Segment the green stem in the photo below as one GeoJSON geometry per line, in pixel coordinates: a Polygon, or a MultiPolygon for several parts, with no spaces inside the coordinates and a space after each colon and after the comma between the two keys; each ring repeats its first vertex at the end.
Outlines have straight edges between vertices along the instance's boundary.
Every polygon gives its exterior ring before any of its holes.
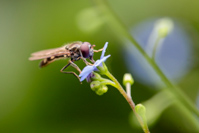
{"type": "Polygon", "coordinates": [[[159,45],[161,38],[162,37],[158,37],[155,42],[155,43],[152,54],[152,58],[155,62],[155,57],[158,45],[159,45]]]}
{"type": "Polygon", "coordinates": [[[126,83],[126,92],[128,96],[132,98],[131,95],[131,84],[130,83],[126,83]]]}
{"type": "Polygon", "coordinates": [[[140,124],[141,125],[144,132],[146,133],[150,133],[149,128],[148,130],[148,126],[145,126],[147,125],[143,123],[142,120],[138,114],[136,113],[135,108],[135,104],[132,99],[131,96],[129,97],[120,84],[114,76],[108,71],[107,72],[105,75],[111,79],[115,84],[115,86],[116,84],[115,89],[116,87],[123,96],[129,104],[133,111],[140,124]]]}
{"type": "Polygon", "coordinates": [[[116,88],[117,88],[117,85],[113,82],[111,80],[107,80],[106,78],[106,80],[101,82],[101,84],[108,85],[110,85],[116,88]]]}
{"type": "Polygon", "coordinates": [[[190,99],[190,98],[185,95],[181,90],[181,89],[176,86],[166,77],[162,71],[158,66],[153,59],[148,56],[147,54],[137,42],[128,31],[126,26],[124,24],[117,16],[108,4],[107,1],[103,0],[94,0],[97,5],[99,5],[99,8],[103,11],[104,15],[107,15],[107,20],[110,21],[111,26],[118,31],[116,32],[119,33],[126,37],[127,39],[131,41],[131,42],[137,49],[147,61],[149,63],[160,78],[167,87],[169,90],[171,92],[176,95],[178,99],[182,101],[186,107],[188,109],[193,112],[199,117],[199,112],[193,103],[190,99]]]}

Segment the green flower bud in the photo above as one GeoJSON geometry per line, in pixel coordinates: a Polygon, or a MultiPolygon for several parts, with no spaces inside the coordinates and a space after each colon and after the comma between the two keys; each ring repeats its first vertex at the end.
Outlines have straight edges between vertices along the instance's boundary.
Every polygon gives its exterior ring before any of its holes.
{"type": "Polygon", "coordinates": [[[101,86],[96,92],[97,95],[102,95],[108,91],[108,87],[106,86],[101,86]]]}
{"type": "Polygon", "coordinates": [[[98,66],[97,69],[98,69],[100,74],[105,75],[106,74],[108,70],[107,67],[104,62],[102,62],[102,66],[98,66]]]}
{"type": "Polygon", "coordinates": [[[136,113],[140,115],[141,117],[145,117],[146,112],[146,108],[141,104],[137,104],[135,107],[135,109],[136,113]]]}
{"type": "Polygon", "coordinates": [[[173,23],[171,19],[167,18],[163,18],[163,19],[158,20],[155,25],[157,31],[159,36],[163,38],[165,37],[172,31],[173,27],[173,23]]]}
{"type": "Polygon", "coordinates": [[[131,85],[135,82],[134,81],[131,74],[129,73],[125,73],[127,74],[124,74],[123,80],[123,84],[125,87],[127,83],[130,83],[131,85]]]}
{"type": "Polygon", "coordinates": [[[141,105],[143,104],[139,104],[135,106],[135,111],[139,117],[140,119],[140,121],[144,131],[147,131],[148,129],[146,115],[146,110],[145,106],[141,105]]]}
{"type": "Polygon", "coordinates": [[[92,71],[93,75],[91,78],[93,81],[97,80],[101,80],[102,78],[100,75],[100,74],[93,72],[92,71]]]}
{"type": "Polygon", "coordinates": [[[89,83],[93,81],[104,81],[105,79],[101,77],[101,75],[97,73],[93,72],[90,74],[89,75],[86,79],[88,83],[89,83]]]}
{"type": "Polygon", "coordinates": [[[100,81],[92,81],[90,85],[91,89],[94,91],[96,91],[101,88],[101,84],[100,81]]]}

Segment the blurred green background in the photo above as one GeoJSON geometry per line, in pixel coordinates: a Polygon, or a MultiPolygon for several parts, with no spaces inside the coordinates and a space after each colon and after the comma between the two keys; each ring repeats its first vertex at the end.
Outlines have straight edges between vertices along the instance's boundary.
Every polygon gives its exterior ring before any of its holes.
{"type": "MultiPolygon", "coordinates": [[[[95,2],[91,0],[62,0],[58,1],[46,0],[41,1],[27,0],[0,0],[0,58],[1,62],[0,81],[0,132],[5,133],[22,133],[37,132],[60,133],[64,132],[71,133],[90,133],[113,132],[117,133],[142,132],[140,128],[133,125],[130,121],[131,110],[128,104],[125,100],[115,88],[110,87],[107,93],[102,96],[96,95],[90,88],[89,84],[85,81],[81,85],[73,75],[67,75],[60,73],[60,69],[67,63],[67,60],[59,60],[42,69],[38,67],[39,61],[29,61],[28,59],[31,53],[41,50],[50,48],[59,47],[66,43],[74,41],[87,41],[96,45],[96,49],[102,48],[105,42],[109,42],[109,46],[106,54],[111,54],[111,58],[108,59],[106,63],[113,75],[122,83],[123,74],[129,71],[123,59],[126,58],[122,53],[123,52],[121,48],[124,42],[118,39],[111,27],[106,23],[100,22],[92,27],[87,29],[84,25],[82,30],[80,25],[86,23],[81,21],[81,13],[86,9],[90,9],[95,6],[95,2]]],[[[119,1],[109,0],[109,4],[129,29],[135,25],[152,18],[167,17],[171,17],[176,19],[188,30],[187,34],[191,35],[193,44],[191,47],[195,50],[192,54],[193,65],[189,72],[177,82],[191,99],[195,102],[198,93],[199,83],[198,85],[199,73],[198,51],[199,15],[199,0],[184,0],[166,1],[152,0],[148,1],[128,0],[119,1]]],[[[150,127],[151,132],[186,132],[191,131],[186,126],[186,119],[182,119],[184,115],[179,116],[175,114],[180,114],[175,106],[171,106],[164,111],[156,123],[150,127]]],[[[136,82],[133,84],[132,96],[136,104],[143,102],[159,92],[153,89],[154,85],[147,85],[142,82],[136,82]]],[[[81,60],[76,63],[82,69],[85,65],[81,60]]],[[[101,54],[96,52],[94,59],[98,59],[101,54]]],[[[93,25],[91,20],[90,25],[93,25]]]]}

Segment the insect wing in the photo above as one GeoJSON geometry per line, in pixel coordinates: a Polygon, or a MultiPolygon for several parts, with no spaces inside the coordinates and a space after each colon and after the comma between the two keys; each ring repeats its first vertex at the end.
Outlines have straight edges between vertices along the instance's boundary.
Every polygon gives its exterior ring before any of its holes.
{"type": "Polygon", "coordinates": [[[36,60],[48,58],[54,56],[60,56],[65,55],[70,56],[70,52],[64,48],[66,47],[64,45],[63,47],[51,49],[40,51],[30,54],[33,56],[28,59],[31,60],[36,60]]]}

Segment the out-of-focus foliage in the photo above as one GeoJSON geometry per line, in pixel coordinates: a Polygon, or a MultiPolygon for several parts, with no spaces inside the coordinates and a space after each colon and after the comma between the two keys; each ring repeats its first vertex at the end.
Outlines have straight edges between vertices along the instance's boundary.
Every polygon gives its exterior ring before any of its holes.
{"type": "MultiPolygon", "coordinates": [[[[109,47],[106,54],[111,54],[110,58],[106,63],[113,75],[122,83],[123,74],[130,71],[124,61],[124,53],[122,45],[126,42],[121,42],[112,30],[103,20],[99,20],[101,22],[95,23],[99,18],[91,10],[96,6],[92,0],[73,0],[53,1],[13,0],[0,0],[0,58],[1,62],[0,81],[0,132],[4,133],[11,132],[50,132],[54,133],[61,132],[70,132],[74,133],[90,132],[88,133],[113,132],[117,133],[124,132],[142,132],[142,130],[131,125],[129,118],[131,110],[129,106],[122,96],[114,88],[110,87],[108,92],[102,96],[98,96],[92,91],[88,83],[79,84],[79,81],[72,75],[67,75],[60,73],[60,69],[67,63],[67,60],[59,60],[42,69],[38,68],[39,61],[27,61],[32,52],[50,48],[59,47],[66,43],[74,41],[87,41],[96,45],[96,49],[102,48],[105,42],[109,42],[109,47]],[[84,26],[85,23],[81,17],[85,12],[91,15],[96,21],[90,21],[90,30],[84,26]],[[85,32],[81,30],[89,30],[85,32]]],[[[199,63],[198,56],[199,10],[199,1],[195,0],[185,1],[187,0],[163,1],[155,0],[151,1],[125,0],[121,1],[117,0],[109,0],[109,4],[130,30],[140,23],[152,18],[158,18],[167,17],[174,18],[186,29],[186,33],[190,35],[192,52],[189,60],[193,62],[192,66],[188,72],[176,82],[195,103],[198,93],[199,63]]],[[[165,111],[157,110],[158,117],[155,121],[152,127],[149,127],[151,132],[176,132],[189,131],[189,125],[179,112],[178,106],[164,106],[165,111]]],[[[153,90],[154,86],[147,85],[143,82],[137,82],[135,77],[135,82],[132,89],[132,96],[136,104],[150,99],[152,101],[155,96],[157,90],[153,90]]],[[[81,69],[85,66],[82,61],[78,61],[77,64],[81,69]]],[[[94,59],[99,59],[101,53],[95,53],[94,59]]],[[[70,67],[69,70],[74,70],[70,67]]]]}

